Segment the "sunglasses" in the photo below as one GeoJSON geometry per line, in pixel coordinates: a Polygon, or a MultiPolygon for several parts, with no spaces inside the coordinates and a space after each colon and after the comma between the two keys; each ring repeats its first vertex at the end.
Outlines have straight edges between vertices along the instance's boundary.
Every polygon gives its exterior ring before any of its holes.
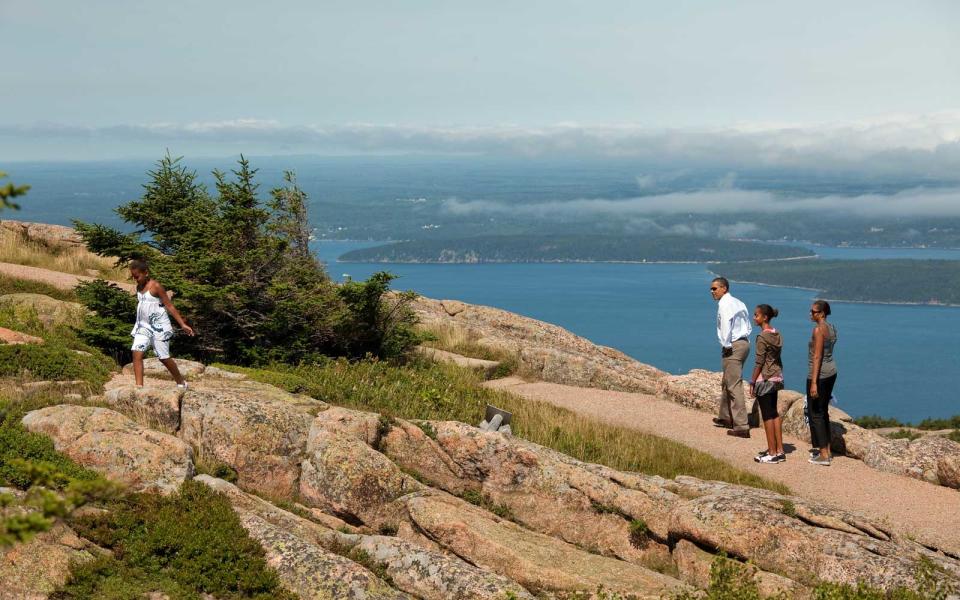
{"type": "Polygon", "coordinates": [[[721,288],[717,287],[710,287],[710,291],[716,291],[721,288]]]}

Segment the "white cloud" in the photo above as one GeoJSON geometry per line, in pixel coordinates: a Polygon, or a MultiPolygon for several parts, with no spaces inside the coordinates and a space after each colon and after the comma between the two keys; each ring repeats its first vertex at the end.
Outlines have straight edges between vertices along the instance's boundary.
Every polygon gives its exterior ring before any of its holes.
{"type": "MultiPolygon", "coordinates": [[[[815,197],[785,197],[766,191],[727,189],[711,189],[692,192],[680,192],[625,199],[585,199],[557,202],[526,203],[518,205],[484,200],[467,201],[454,198],[444,200],[442,210],[455,215],[500,214],[552,219],[598,217],[633,218],[669,214],[738,213],[742,212],[774,214],[797,211],[852,214],[866,216],[960,216],[960,187],[934,189],[926,188],[914,188],[890,195],[870,194],[851,196],[830,195],[815,197]]],[[[751,223],[736,223],[726,232],[726,236],[735,237],[752,233],[751,223]]],[[[695,226],[683,225],[673,233],[685,234],[699,232],[683,229],[695,226]]]]}
{"type": "Polygon", "coordinates": [[[807,126],[757,123],[742,123],[728,128],[702,129],[653,129],[630,125],[596,126],[566,124],[540,128],[514,127],[418,127],[398,125],[350,124],[331,126],[309,125],[285,125],[273,120],[239,119],[225,121],[85,127],[52,123],[0,126],[0,147],[16,148],[17,143],[35,145],[46,141],[52,149],[63,140],[94,141],[100,146],[140,143],[152,149],[157,143],[169,144],[184,152],[200,146],[231,154],[239,150],[266,153],[324,153],[328,152],[395,153],[399,152],[564,157],[625,157],[668,168],[666,174],[645,174],[636,178],[639,189],[651,189],[670,180],[669,173],[704,167],[737,169],[768,167],[859,171],[957,178],[960,168],[960,110],[930,114],[898,116],[851,122],[807,126]]]}

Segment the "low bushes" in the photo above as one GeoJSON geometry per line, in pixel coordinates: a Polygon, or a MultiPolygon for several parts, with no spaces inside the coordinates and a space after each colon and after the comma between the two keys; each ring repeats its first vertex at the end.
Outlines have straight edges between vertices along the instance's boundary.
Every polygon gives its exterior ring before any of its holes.
{"type": "Polygon", "coordinates": [[[403,366],[375,360],[353,362],[341,359],[300,366],[275,365],[265,369],[256,369],[221,366],[246,373],[253,379],[296,393],[303,393],[332,404],[382,413],[388,417],[429,420],[454,420],[474,424],[481,422],[486,404],[492,404],[514,413],[513,430],[516,435],[587,462],[603,464],[621,470],[642,472],[671,478],[683,474],[713,480],[720,480],[788,493],[786,486],[743,471],[712,456],[667,439],[626,428],[612,426],[548,404],[524,399],[512,394],[480,387],[481,375],[455,366],[416,360],[403,366]]]}
{"type": "Polygon", "coordinates": [[[175,598],[200,599],[204,593],[223,600],[250,598],[264,600],[295,600],[295,596],[281,588],[277,574],[267,565],[262,548],[248,536],[227,499],[199,482],[186,481],[177,494],[165,497],[154,493],[134,494],[112,502],[107,513],[73,519],[71,523],[81,535],[110,550],[113,554],[75,568],[68,583],[51,598],[84,600],[118,598],[137,598],[153,591],[163,592],[175,598]]]}
{"type": "Polygon", "coordinates": [[[76,293],[72,290],[64,290],[45,283],[11,277],[4,275],[0,275],[0,295],[14,294],[19,293],[31,293],[42,294],[58,300],[74,302],[78,301],[76,293]]]}

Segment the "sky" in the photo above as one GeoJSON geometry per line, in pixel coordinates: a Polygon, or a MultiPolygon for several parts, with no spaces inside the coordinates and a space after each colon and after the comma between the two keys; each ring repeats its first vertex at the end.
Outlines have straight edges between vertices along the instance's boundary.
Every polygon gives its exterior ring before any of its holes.
{"type": "Polygon", "coordinates": [[[154,157],[168,147],[186,155],[402,153],[631,156],[714,162],[718,154],[733,165],[841,166],[947,174],[960,164],[960,3],[953,1],[661,1],[363,1],[205,1],[0,0],[0,55],[3,67],[0,101],[0,161],[154,157]]]}

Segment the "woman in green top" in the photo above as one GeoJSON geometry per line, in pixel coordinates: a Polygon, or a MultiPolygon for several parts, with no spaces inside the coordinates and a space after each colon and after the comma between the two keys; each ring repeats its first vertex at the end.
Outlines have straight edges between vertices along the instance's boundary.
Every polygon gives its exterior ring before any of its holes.
{"type": "Polygon", "coordinates": [[[813,449],[809,462],[828,467],[831,463],[831,456],[830,452],[831,434],[829,418],[829,405],[837,375],[837,370],[834,358],[834,349],[837,339],[837,332],[833,324],[827,322],[827,318],[831,313],[829,302],[818,300],[811,305],[810,316],[815,325],[808,347],[808,368],[807,390],[809,421],[813,449]]]}

